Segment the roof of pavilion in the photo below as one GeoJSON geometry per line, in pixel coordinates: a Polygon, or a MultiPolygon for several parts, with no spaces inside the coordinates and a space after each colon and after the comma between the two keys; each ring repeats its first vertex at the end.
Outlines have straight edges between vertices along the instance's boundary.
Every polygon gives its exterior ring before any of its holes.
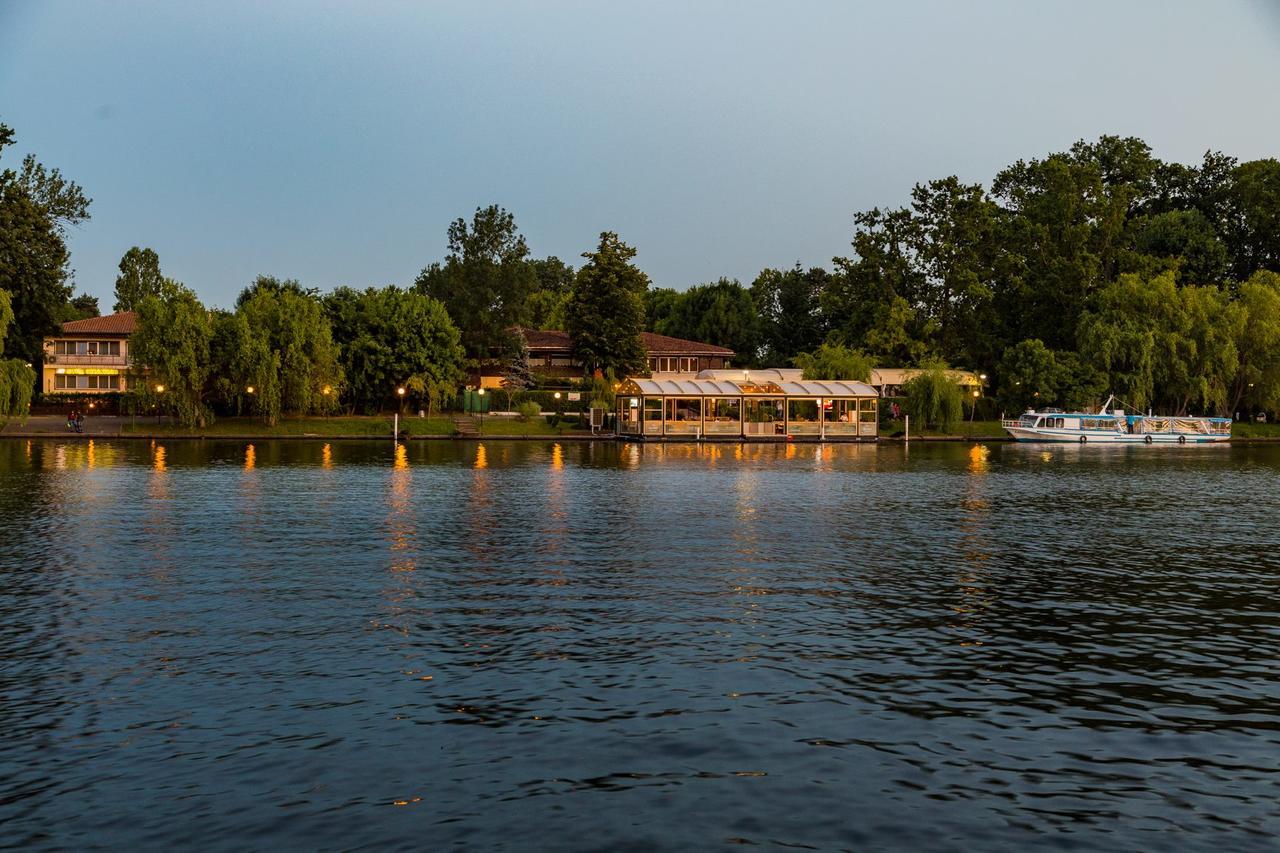
{"type": "Polygon", "coordinates": [[[760,380],[692,378],[674,378],[671,373],[659,378],[629,378],[619,389],[619,393],[649,396],[705,396],[709,397],[759,395],[794,397],[877,397],[878,393],[873,387],[863,382],[839,380],[760,380]]]}

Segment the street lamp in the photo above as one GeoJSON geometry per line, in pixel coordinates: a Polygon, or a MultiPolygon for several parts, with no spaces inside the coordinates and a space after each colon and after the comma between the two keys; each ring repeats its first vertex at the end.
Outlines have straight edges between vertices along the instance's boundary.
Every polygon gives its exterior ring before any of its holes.
{"type": "Polygon", "coordinates": [[[255,389],[254,386],[250,385],[246,387],[246,393],[251,395],[255,393],[255,389]]]}
{"type": "Polygon", "coordinates": [[[485,394],[485,389],[482,387],[478,389],[477,394],[480,398],[480,402],[478,406],[479,422],[479,431],[482,437],[483,435],[483,424],[484,402],[483,398],[485,394]]]}
{"type": "Polygon", "coordinates": [[[980,398],[980,393],[978,390],[974,390],[972,394],[974,400],[971,409],[971,432],[976,415],[976,407],[979,396],[980,398]]]}
{"type": "MultiPolygon", "coordinates": [[[[166,387],[162,384],[156,384],[154,388],[157,395],[164,393],[166,387]]],[[[158,401],[156,405],[157,417],[157,424],[161,423],[161,410],[158,401]]]]}

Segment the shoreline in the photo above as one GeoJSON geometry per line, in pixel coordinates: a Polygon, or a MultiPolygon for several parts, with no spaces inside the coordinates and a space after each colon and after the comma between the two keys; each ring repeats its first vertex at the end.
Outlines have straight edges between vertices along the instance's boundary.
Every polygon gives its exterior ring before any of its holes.
{"type": "MultiPolygon", "coordinates": [[[[350,442],[357,441],[380,442],[393,437],[372,435],[238,434],[69,433],[31,432],[0,432],[0,440],[38,440],[77,441],[100,440],[145,441],[229,441],[246,442],[261,441],[350,442]]],[[[914,436],[908,440],[901,437],[879,437],[874,441],[827,441],[804,437],[790,440],[748,441],[733,438],[692,440],[667,438],[632,443],[665,444],[783,444],[868,445],[884,444],[905,445],[912,443],[1017,443],[1010,436],[914,436]]],[[[474,443],[486,441],[616,442],[625,440],[613,434],[576,434],[542,435],[490,435],[482,436],[416,435],[399,438],[400,442],[451,442],[474,443]]],[[[1220,444],[1261,444],[1280,443],[1280,436],[1234,438],[1220,444]]]]}

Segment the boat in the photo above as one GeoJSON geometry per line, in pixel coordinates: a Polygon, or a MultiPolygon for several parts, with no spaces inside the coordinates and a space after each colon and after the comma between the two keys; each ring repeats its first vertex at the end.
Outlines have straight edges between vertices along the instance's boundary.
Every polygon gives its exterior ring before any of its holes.
{"type": "Polygon", "coordinates": [[[1129,414],[1123,409],[1114,407],[1115,398],[1113,394],[1097,412],[1066,412],[1059,409],[1029,410],[1017,419],[1002,419],[1002,427],[1017,441],[1035,442],[1114,443],[1135,444],[1200,444],[1224,442],[1230,440],[1231,418],[1129,414]]]}

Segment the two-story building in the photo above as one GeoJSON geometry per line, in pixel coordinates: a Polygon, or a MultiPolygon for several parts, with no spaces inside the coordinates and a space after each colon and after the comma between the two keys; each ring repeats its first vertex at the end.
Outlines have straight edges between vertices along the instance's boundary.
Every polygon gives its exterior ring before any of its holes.
{"type": "Polygon", "coordinates": [[[44,361],[40,387],[45,394],[117,394],[129,391],[130,371],[129,337],[136,330],[137,318],[133,311],[63,323],[61,334],[43,339],[44,361]]]}

